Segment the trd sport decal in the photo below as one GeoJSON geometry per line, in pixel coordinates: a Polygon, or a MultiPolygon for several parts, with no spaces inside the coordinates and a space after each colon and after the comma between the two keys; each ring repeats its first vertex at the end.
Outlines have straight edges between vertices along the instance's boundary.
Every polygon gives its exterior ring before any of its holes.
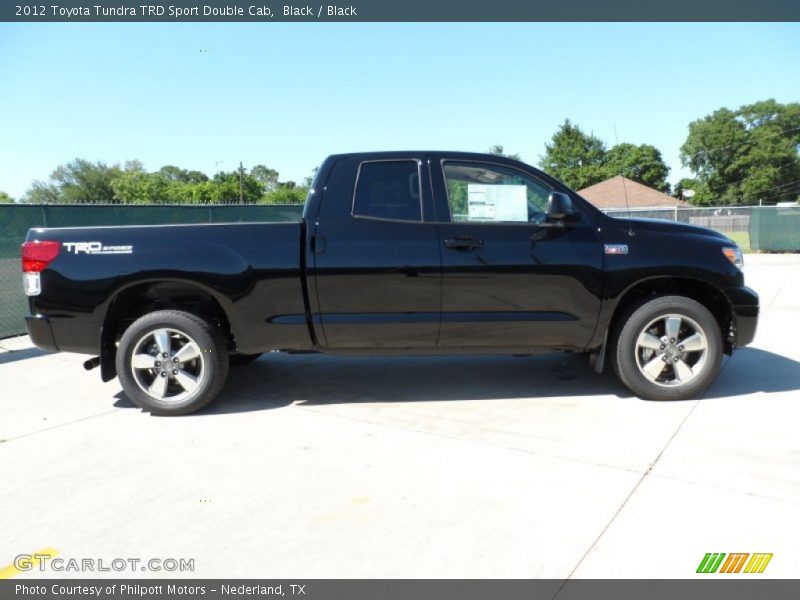
{"type": "Polygon", "coordinates": [[[103,255],[112,254],[132,254],[133,250],[133,245],[104,245],[100,242],[63,242],[63,246],[67,252],[71,252],[75,254],[103,255]]]}
{"type": "Polygon", "coordinates": [[[628,244],[604,244],[604,250],[605,254],[610,255],[615,255],[628,254],[628,244]]]}

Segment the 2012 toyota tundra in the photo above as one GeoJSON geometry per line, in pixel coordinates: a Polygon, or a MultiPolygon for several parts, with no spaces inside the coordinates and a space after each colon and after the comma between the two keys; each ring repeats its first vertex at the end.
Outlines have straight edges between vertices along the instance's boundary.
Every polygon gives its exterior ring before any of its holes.
{"type": "Polygon", "coordinates": [[[759,309],[758,295],[744,285],[741,251],[729,238],[710,230],[675,222],[609,217],[555,179],[521,162],[493,155],[426,151],[343,154],[328,157],[319,169],[299,222],[33,229],[22,246],[22,268],[31,310],[26,327],[39,348],[96,355],[85,366],[100,366],[104,382],[117,376],[131,401],[155,414],[186,414],[207,405],[223,387],[230,365],[245,363],[268,351],[368,354],[532,354],[557,351],[586,352],[598,373],[608,359],[624,384],[641,398],[663,400],[697,397],[713,382],[724,355],[753,340],[759,309]]]}

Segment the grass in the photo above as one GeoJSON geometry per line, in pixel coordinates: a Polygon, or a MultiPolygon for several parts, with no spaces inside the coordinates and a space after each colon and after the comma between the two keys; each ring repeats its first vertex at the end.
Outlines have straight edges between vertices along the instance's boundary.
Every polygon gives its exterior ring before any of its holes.
{"type": "Polygon", "coordinates": [[[745,253],[751,253],[753,252],[750,246],[749,232],[732,232],[730,233],[725,233],[725,235],[734,241],[741,249],[745,253]]]}

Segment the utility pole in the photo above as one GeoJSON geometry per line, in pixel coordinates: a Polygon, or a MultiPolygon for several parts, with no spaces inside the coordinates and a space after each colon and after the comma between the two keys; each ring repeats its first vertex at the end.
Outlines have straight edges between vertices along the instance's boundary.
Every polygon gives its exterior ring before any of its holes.
{"type": "Polygon", "coordinates": [[[239,175],[239,188],[240,204],[243,204],[243,166],[241,161],[240,160],[239,175]]]}

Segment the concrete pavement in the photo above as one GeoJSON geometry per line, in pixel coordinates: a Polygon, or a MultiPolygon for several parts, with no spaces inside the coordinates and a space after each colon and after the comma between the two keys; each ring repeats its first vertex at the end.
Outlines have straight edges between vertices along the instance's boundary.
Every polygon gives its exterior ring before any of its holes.
{"type": "MultiPolygon", "coordinates": [[[[204,413],[180,418],[154,418],[129,404],[116,381],[106,384],[80,366],[85,357],[47,354],[29,348],[0,354],[0,569],[20,554],[53,547],[62,558],[192,558],[196,570],[169,576],[222,577],[692,577],[705,552],[774,552],[764,577],[796,577],[800,560],[800,402],[800,256],[746,256],[746,279],[761,295],[763,313],[755,343],[726,360],[721,375],[702,401],[652,403],[634,398],[610,374],[594,375],[583,356],[386,358],[267,355],[250,366],[235,368],[221,397],[204,413]]],[[[164,573],[125,571],[97,576],[158,576],[164,573]]],[[[49,572],[46,576],[79,576],[93,573],[49,572]]],[[[35,571],[18,577],[43,577],[35,571]]]]}

